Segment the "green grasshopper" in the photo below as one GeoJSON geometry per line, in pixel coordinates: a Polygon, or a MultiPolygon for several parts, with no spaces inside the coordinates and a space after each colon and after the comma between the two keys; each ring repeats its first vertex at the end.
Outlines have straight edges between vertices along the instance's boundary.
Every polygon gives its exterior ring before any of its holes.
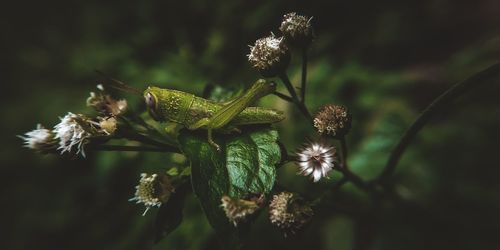
{"type": "MultiPolygon", "coordinates": [[[[169,121],[184,125],[188,130],[205,129],[208,131],[208,142],[219,151],[221,150],[220,146],[213,140],[213,130],[225,133],[232,131],[239,131],[238,126],[243,125],[277,123],[285,118],[283,112],[271,109],[259,107],[248,107],[260,98],[272,93],[276,90],[276,85],[260,78],[245,92],[240,96],[230,101],[221,103],[198,97],[192,94],[176,90],[153,87],[149,87],[142,93],[149,113],[155,121],[169,121]]],[[[119,89],[137,93],[138,91],[117,80],[110,78],[114,82],[120,85],[119,89]]]]}

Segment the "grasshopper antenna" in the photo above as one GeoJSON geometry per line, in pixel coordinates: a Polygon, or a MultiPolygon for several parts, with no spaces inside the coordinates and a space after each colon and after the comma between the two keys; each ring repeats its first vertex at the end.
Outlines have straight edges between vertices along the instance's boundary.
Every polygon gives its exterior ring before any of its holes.
{"type": "Polygon", "coordinates": [[[96,72],[107,80],[105,84],[106,85],[111,87],[117,90],[129,93],[136,95],[142,96],[142,91],[141,91],[126,84],[118,80],[113,78],[102,72],[98,70],[95,70],[96,72]]]}

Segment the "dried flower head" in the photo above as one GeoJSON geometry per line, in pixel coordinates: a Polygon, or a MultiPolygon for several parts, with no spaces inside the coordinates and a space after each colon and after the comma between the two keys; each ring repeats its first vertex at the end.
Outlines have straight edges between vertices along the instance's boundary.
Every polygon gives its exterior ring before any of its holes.
{"type": "Polygon", "coordinates": [[[102,135],[102,130],[100,130],[98,123],[83,115],[79,114],[74,114],[70,112],[62,118],[60,118],[61,122],[54,127],[55,138],[59,140],[59,145],[58,149],[61,150],[61,154],[67,152],[72,152],[76,151],[75,154],[81,153],[85,158],[84,146],[89,143],[91,138],[97,136],[102,135]]]}
{"type": "Polygon", "coordinates": [[[116,130],[117,128],[117,122],[116,118],[112,117],[109,117],[105,118],[101,118],[99,122],[99,125],[103,132],[108,135],[112,135],[116,130]]]}
{"type": "Polygon", "coordinates": [[[263,200],[264,195],[256,196],[249,200],[243,199],[234,199],[228,196],[223,196],[221,199],[221,206],[224,210],[226,215],[230,222],[232,222],[235,227],[239,223],[245,220],[249,216],[253,214],[262,206],[263,200]]]}
{"type": "Polygon", "coordinates": [[[171,195],[175,190],[172,185],[171,181],[167,175],[159,174],[150,174],[142,173],[139,183],[136,188],[135,196],[128,201],[136,201],[136,203],[143,203],[146,207],[143,217],[151,207],[158,207],[162,204],[168,201],[171,195]]]}
{"type": "Polygon", "coordinates": [[[58,143],[57,139],[55,139],[55,133],[50,130],[46,129],[40,124],[38,124],[36,129],[26,133],[24,136],[17,136],[24,140],[24,146],[28,148],[32,149],[40,153],[44,153],[54,152],[57,147],[58,143]]]}
{"type": "MultiPolygon", "coordinates": [[[[96,111],[101,113],[106,116],[116,116],[121,114],[125,112],[127,108],[127,101],[123,99],[121,100],[116,100],[107,94],[90,92],[90,96],[88,97],[86,102],[88,106],[94,107],[96,111]]],[[[99,86],[103,86],[98,84],[98,89],[100,89],[99,86]]]]}
{"type": "Polygon", "coordinates": [[[266,77],[271,77],[275,76],[286,69],[290,61],[290,53],[288,48],[284,42],[283,37],[276,38],[273,33],[270,36],[259,39],[256,41],[254,46],[250,46],[250,54],[248,55],[248,59],[251,64],[254,68],[258,69],[261,74],[266,77]]]}
{"type": "Polygon", "coordinates": [[[292,45],[300,47],[304,47],[308,46],[311,42],[313,38],[313,30],[311,24],[312,16],[311,18],[304,16],[298,15],[295,13],[289,13],[283,16],[282,24],[279,29],[283,34],[287,42],[292,45]]]}
{"type": "Polygon", "coordinates": [[[327,176],[328,172],[334,167],[335,156],[336,152],[336,148],[325,143],[311,142],[304,145],[297,154],[298,158],[299,169],[300,169],[299,173],[305,176],[311,176],[314,182],[318,181],[322,178],[327,176]]]}
{"type": "Polygon", "coordinates": [[[305,203],[298,195],[291,193],[287,192],[283,192],[273,196],[269,206],[269,216],[271,223],[281,229],[285,234],[285,236],[290,233],[292,234],[303,227],[310,219],[313,215],[313,211],[310,206],[305,203]]]}
{"type": "Polygon", "coordinates": [[[319,110],[314,119],[314,126],[320,134],[324,134],[334,136],[342,136],[346,135],[349,131],[351,127],[352,116],[346,107],[339,105],[328,104],[324,106],[319,110]]]}

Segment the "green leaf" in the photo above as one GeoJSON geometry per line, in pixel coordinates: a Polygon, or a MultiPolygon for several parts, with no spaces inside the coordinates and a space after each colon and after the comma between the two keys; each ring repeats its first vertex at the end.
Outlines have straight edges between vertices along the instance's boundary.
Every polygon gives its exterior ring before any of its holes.
{"type": "Polygon", "coordinates": [[[184,205],[184,200],[186,196],[189,192],[189,182],[185,182],[178,187],[167,202],[161,206],[157,214],[155,222],[155,243],[159,242],[163,238],[165,237],[177,228],[181,224],[183,216],[182,210],[184,205]]]}
{"type": "Polygon", "coordinates": [[[280,149],[277,143],[278,135],[277,131],[269,128],[260,128],[245,131],[240,134],[228,135],[216,135],[215,141],[221,146],[223,152],[218,152],[208,144],[206,131],[196,132],[185,130],[181,131],[179,138],[181,149],[191,162],[191,178],[194,191],[199,199],[210,224],[220,233],[232,231],[234,227],[230,225],[220,205],[222,195],[228,195],[234,198],[241,198],[250,193],[266,193],[270,192],[274,184],[276,176],[276,165],[281,159],[280,149]]]}

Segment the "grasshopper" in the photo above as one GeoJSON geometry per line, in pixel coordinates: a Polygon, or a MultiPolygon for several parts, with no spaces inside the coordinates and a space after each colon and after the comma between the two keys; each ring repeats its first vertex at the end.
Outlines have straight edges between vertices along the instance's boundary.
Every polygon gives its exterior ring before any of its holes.
{"type": "MultiPolygon", "coordinates": [[[[178,123],[190,130],[203,129],[207,129],[207,136],[209,144],[216,148],[217,152],[221,150],[220,146],[213,140],[213,131],[218,131],[224,133],[240,130],[236,127],[243,125],[277,123],[285,118],[283,112],[272,109],[257,107],[250,107],[254,102],[263,97],[276,91],[276,84],[263,79],[259,79],[246,91],[242,95],[227,102],[216,102],[196,96],[193,94],[171,89],[168,89],[150,86],[142,93],[149,113],[154,120],[162,122],[167,121],[178,123]]],[[[115,79],[107,77],[119,86],[112,87],[138,94],[141,92],[115,79]]]]}

